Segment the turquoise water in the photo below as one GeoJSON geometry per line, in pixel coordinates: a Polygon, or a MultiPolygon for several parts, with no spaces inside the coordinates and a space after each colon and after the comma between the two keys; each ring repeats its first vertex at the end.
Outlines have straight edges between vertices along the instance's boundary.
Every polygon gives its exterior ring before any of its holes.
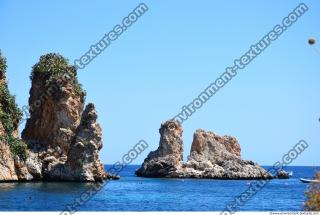
{"type": "MultiPolygon", "coordinates": [[[[242,180],[237,181],[233,180],[225,180],[173,179],[159,179],[139,178],[134,176],[134,172],[139,166],[129,166],[119,174],[123,177],[118,181],[111,181],[89,201],[76,209],[83,211],[219,211],[224,209],[227,204],[249,187],[250,181],[242,180]]],[[[71,203],[83,192],[91,188],[92,184],[70,183],[0,183],[0,211],[7,211],[13,210],[18,211],[51,211],[64,210],[66,205],[71,203]]],[[[294,176],[287,180],[273,180],[241,208],[242,211],[273,211],[271,210],[283,211],[302,210],[302,206],[304,201],[304,195],[307,185],[300,182],[299,177],[311,177],[314,173],[314,167],[288,167],[287,170],[294,172],[294,176]]]]}

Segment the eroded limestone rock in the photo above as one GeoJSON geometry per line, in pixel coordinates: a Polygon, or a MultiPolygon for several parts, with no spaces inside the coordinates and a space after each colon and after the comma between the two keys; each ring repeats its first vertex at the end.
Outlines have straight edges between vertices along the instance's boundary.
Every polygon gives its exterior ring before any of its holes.
{"type": "Polygon", "coordinates": [[[145,160],[140,169],[136,171],[136,176],[151,177],[169,177],[173,174],[181,167],[183,159],[183,154],[182,127],[178,122],[173,120],[169,120],[161,125],[161,128],[159,129],[160,137],[161,135],[158,150],[150,152],[148,156],[145,160]]]}
{"type": "Polygon", "coordinates": [[[103,165],[99,158],[99,152],[102,147],[102,131],[97,121],[97,114],[93,104],[88,104],[84,110],[85,93],[78,83],[77,78],[76,67],[68,65],[68,60],[57,54],[49,54],[41,57],[40,62],[35,65],[31,76],[32,84],[29,101],[30,111],[30,118],[26,121],[26,126],[22,133],[23,140],[27,142],[30,150],[28,158],[26,161],[26,168],[35,178],[44,180],[91,181],[102,180],[105,176],[103,165]]]}
{"type": "Polygon", "coordinates": [[[212,132],[207,132],[200,129],[195,132],[191,149],[190,155],[187,162],[183,163],[182,160],[182,129],[178,122],[171,120],[163,124],[160,129],[160,145],[157,151],[151,152],[145,160],[140,169],[136,171],[136,176],[147,177],[159,177],[182,178],[202,178],[225,179],[271,179],[273,176],[257,164],[251,161],[244,160],[240,158],[241,149],[239,144],[235,137],[225,136],[222,137],[212,132]],[[176,132],[179,138],[170,138],[170,141],[163,141],[169,139],[168,137],[175,137],[176,132]],[[168,125],[173,125],[171,130],[168,129],[168,125]],[[180,150],[167,150],[172,148],[180,150]]]}
{"type": "MultiPolygon", "coordinates": [[[[3,140],[0,140],[0,181],[14,181],[18,180],[18,178],[16,174],[14,162],[14,159],[10,150],[9,146],[7,142],[3,140]]],[[[0,122],[0,136],[4,134],[2,129],[2,125],[0,122]]]]}

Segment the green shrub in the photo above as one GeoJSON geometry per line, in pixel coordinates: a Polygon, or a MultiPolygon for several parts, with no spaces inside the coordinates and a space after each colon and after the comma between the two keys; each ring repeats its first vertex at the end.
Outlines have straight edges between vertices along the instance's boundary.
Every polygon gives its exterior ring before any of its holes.
{"type": "MultiPolygon", "coordinates": [[[[306,199],[305,205],[305,210],[310,211],[320,211],[320,183],[312,183],[308,188],[307,192],[305,193],[306,199]]],[[[320,180],[320,172],[318,172],[314,178],[318,180],[320,180]]]]}
{"type": "Polygon", "coordinates": [[[42,55],[40,58],[39,62],[33,66],[32,72],[30,78],[32,81],[36,74],[38,74],[45,75],[47,82],[46,80],[46,85],[49,85],[57,80],[61,77],[66,73],[70,76],[72,82],[75,90],[76,95],[80,96],[84,103],[86,93],[85,92],[82,88],[81,83],[80,85],[77,78],[77,74],[76,67],[72,65],[69,65],[68,59],[65,58],[59,54],[53,53],[48,53],[50,54],[42,55]]]}
{"type": "Polygon", "coordinates": [[[42,55],[40,58],[39,62],[33,66],[33,70],[31,75],[31,79],[33,77],[35,73],[46,73],[52,75],[56,74],[60,74],[64,72],[68,69],[68,60],[61,56],[61,55],[53,53],[49,53],[51,54],[42,55]]]}
{"type": "Polygon", "coordinates": [[[18,155],[21,159],[25,160],[27,156],[27,145],[25,143],[18,139],[17,138],[9,137],[9,141],[8,141],[10,148],[11,153],[15,156],[18,155]]]}
{"type": "Polygon", "coordinates": [[[5,76],[6,69],[7,69],[6,59],[2,54],[0,49],[0,79],[3,79],[5,76]]]}
{"type": "Polygon", "coordinates": [[[11,121],[15,128],[16,127],[17,127],[20,120],[22,116],[22,112],[21,111],[17,106],[15,100],[15,96],[10,95],[7,84],[3,83],[1,84],[0,85],[0,112],[3,112],[1,113],[0,113],[1,122],[3,122],[1,119],[7,120],[11,120],[11,121]],[[6,115],[8,116],[3,116],[6,115]]]}
{"type": "MultiPolygon", "coordinates": [[[[15,101],[15,97],[10,94],[9,91],[7,84],[4,80],[3,82],[0,83],[0,120],[5,128],[6,132],[11,134],[13,130],[17,127],[20,120],[22,116],[22,112],[21,111],[17,106],[15,101]]],[[[0,77],[2,81],[5,77],[6,69],[7,68],[6,61],[6,60],[2,55],[0,51],[0,77]]]]}
{"type": "Polygon", "coordinates": [[[80,158],[79,160],[78,158],[77,163],[80,168],[83,168],[84,164],[84,163],[80,158]]]}
{"type": "Polygon", "coordinates": [[[12,134],[13,130],[14,132],[14,127],[13,122],[9,114],[5,113],[4,112],[0,110],[0,121],[3,126],[6,133],[7,134],[12,134]]]}
{"type": "Polygon", "coordinates": [[[12,135],[4,135],[0,137],[0,140],[7,142],[9,146],[11,152],[13,156],[13,157],[18,156],[22,159],[25,160],[27,157],[27,145],[19,139],[18,138],[14,138],[12,135]]]}
{"type": "Polygon", "coordinates": [[[85,146],[91,145],[90,144],[90,140],[88,139],[86,139],[82,141],[85,146]]]}
{"type": "Polygon", "coordinates": [[[10,94],[7,84],[4,79],[5,79],[5,75],[7,66],[6,63],[6,59],[2,55],[0,51],[0,78],[2,81],[0,84],[0,121],[5,131],[0,138],[2,140],[7,142],[10,148],[11,153],[15,156],[18,155],[21,159],[26,159],[26,155],[27,145],[22,142],[18,139],[13,137],[12,135],[15,129],[17,129],[20,120],[22,116],[22,112],[17,106],[15,101],[15,97],[10,94]]]}

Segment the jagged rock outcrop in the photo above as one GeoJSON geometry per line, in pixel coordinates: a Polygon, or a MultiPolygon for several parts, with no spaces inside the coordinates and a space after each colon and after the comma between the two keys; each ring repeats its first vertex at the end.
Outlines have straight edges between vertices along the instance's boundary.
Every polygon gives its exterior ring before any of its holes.
{"type": "Polygon", "coordinates": [[[272,178],[272,175],[258,165],[251,161],[241,159],[240,154],[241,150],[238,141],[234,137],[226,136],[221,137],[212,132],[207,132],[200,129],[194,133],[194,136],[190,155],[188,161],[184,165],[184,170],[187,176],[205,178],[228,179],[255,179],[272,178]]]}
{"type": "Polygon", "coordinates": [[[182,130],[182,126],[177,122],[172,120],[166,122],[162,124],[159,130],[160,135],[160,139],[159,148],[155,151],[151,152],[145,160],[143,164],[140,169],[136,171],[136,176],[153,177],[169,177],[177,171],[177,169],[181,167],[183,159],[183,151],[182,130]]]}
{"type": "Polygon", "coordinates": [[[224,179],[271,179],[272,175],[258,165],[251,161],[244,160],[240,158],[241,149],[239,143],[234,137],[226,136],[221,137],[211,132],[207,132],[200,129],[195,132],[190,154],[186,163],[182,163],[182,129],[178,122],[172,120],[162,124],[160,131],[169,124],[175,125],[170,133],[180,133],[179,139],[174,139],[172,138],[169,145],[181,149],[174,154],[166,154],[167,151],[160,150],[163,144],[161,140],[166,139],[163,133],[160,132],[161,136],[160,145],[158,150],[154,152],[151,152],[140,168],[136,172],[136,176],[149,177],[189,178],[201,178],[224,179]],[[175,157],[180,157],[179,162],[171,163],[167,160],[171,160],[175,157]]]}
{"type": "Polygon", "coordinates": [[[49,180],[90,181],[95,181],[104,179],[105,175],[103,165],[100,160],[98,153],[102,146],[102,132],[98,123],[96,122],[97,116],[95,108],[93,104],[88,104],[84,110],[85,93],[78,82],[76,68],[69,65],[67,60],[58,54],[48,54],[41,57],[39,62],[34,67],[31,75],[32,85],[30,92],[29,105],[30,118],[26,121],[26,126],[22,133],[22,139],[28,144],[29,150],[25,166],[34,179],[49,180]]]}
{"type": "Polygon", "coordinates": [[[51,166],[51,170],[49,168],[47,177],[54,180],[61,180],[84,181],[95,181],[104,179],[105,175],[104,167],[102,163],[99,159],[99,151],[102,147],[102,131],[99,124],[96,122],[97,114],[94,105],[89,103],[83,113],[81,118],[81,122],[76,131],[74,140],[73,140],[69,150],[66,162],[55,166],[51,166]]]}

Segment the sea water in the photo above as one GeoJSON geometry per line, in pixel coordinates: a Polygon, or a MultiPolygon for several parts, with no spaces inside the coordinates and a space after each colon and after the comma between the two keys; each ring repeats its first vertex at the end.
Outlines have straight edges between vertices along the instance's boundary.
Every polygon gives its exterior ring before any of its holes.
{"type": "MultiPolygon", "coordinates": [[[[120,174],[122,179],[115,181],[110,181],[86,203],[77,206],[77,210],[82,211],[219,211],[224,210],[227,205],[248,188],[253,181],[247,180],[222,180],[200,179],[164,179],[144,178],[136,177],[133,172],[140,166],[133,165],[126,167],[120,174]]],[[[33,182],[31,183],[0,183],[0,211],[60,211],[65,210],[66,205],[74,204],[77,199],[79,201],[80,195],[87,190],[92,189],[93,184],[73,183],[65,183],[33,182]]],[[[287,167],[287,171],[293,171],[293,177],[287,180],[282,180],[276,179],[271,181],[239,209],[242,211],[292,211],[302,210],[305,199],[305,192],[308,185],[299,181],[300,177],[311,178],[314,174],[315,170],[320,168],[301,166],[299,167],[287,167]]]]}

